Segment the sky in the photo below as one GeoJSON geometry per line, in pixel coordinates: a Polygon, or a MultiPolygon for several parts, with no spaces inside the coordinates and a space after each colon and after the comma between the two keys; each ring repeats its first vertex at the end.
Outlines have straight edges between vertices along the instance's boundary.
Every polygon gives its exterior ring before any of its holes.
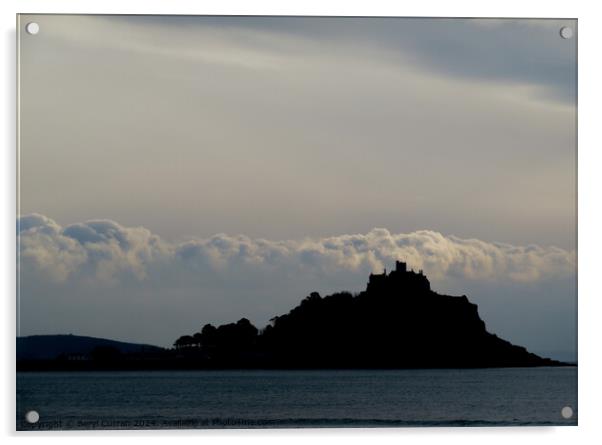
{"type": "Polygon", "coordinates": [[[168,345],[181,334],[198,331],[205,322],[226,323],[246,316],[261,327],[273,316],[287,311],[311,291],[363,290],[368,274],[403,260],[427,273],[436,291],[467,296],[476,303],[490,331],[537,352],[567,359],[576,358],[576,38],[565,40],[558,35],[561,26],[577,27],[573,20],[408,19],[388,18],[71,16],[22,16],[21,23],[38,22],[41,30],[35,37],[20,31],[20,108],[19,331],[21,335],[68,332],[168,345]]]}

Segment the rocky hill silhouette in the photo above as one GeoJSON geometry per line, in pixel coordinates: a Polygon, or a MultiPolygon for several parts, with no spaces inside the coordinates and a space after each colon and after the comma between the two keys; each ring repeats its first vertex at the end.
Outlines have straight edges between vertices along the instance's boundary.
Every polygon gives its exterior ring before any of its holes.
{"type": "Polygon", "coordinates": [[[178,338],[171,349],[126,343],[105,339],[61,335],[17,338],[17,371],[59,371],[169,369],[270,368],[451,368],[498,367],[564,366],[568,364],[540,357],[487,331],[475,305],[464,296],[442,295],[431,290],[429,280],[421,271],[408,270],[405,263],[397,261],[395,269],[389,273],[371,274],[366,290],[355,295],[348,292],[340,292],[325,297],[313,292],[288,313],[273,318],[268,326],[259,331],[246,317],[234,323],[217,326],[206,324],[200,332],[178,338]]]}
{"type": "Polygon", "coordinates": [[[196,334],[182,336],[173,344],[179,357],[195,363],[200,367],[324,368],[446,368],[552,366],[566,365],[557,361],[540,357],[487,331],[475,305],[465,296],[441,295],[431,290],[429,281],[422,271],[416,272],[407,269],[406,263],[397,261],[394,272],[370,275],[366,290],[356,295],[344,292],[322,297],[315,291],[287,314],[274,317],[269,325],[260,331],[246,319],[216,327],[208,323],[196,334]]]}

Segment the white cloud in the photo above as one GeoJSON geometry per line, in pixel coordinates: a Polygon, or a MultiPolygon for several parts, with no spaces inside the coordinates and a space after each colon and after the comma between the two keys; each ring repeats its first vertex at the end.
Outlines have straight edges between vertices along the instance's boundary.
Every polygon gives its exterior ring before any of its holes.
{"type": "Polygon", "coordinates": [[[169,256],[169,248],[155,235],[143,227],[126,228],[110,220],[95,220],[77,224],[73,224],[63,228],[51,219],[39,214],[34,214],[21,217],[18,221],[20,264],[21,271],[40,272],[52,281],[61,282],[74,277],[78,278],[95,279],[100,282],[115,283],[122,275],[132,275],[141,280],[146,278],[147,267],[161,257],[169,256]]]}
{"type": "Polygon", "coordinates": [[[125,227],[110,220],[94,220],[62,227],[53,220],[42,215],[34,214],[21,217],[18,221],[20,249],[20,270],[35,273],[59,283],[68,280],[90,280],[96,283],[112,285],[123,279],[147,280],[158,274],[162,276],[189,271],[195,276],[200,272],[226,272],[230,269],[242,267],[249,271],[264,272],[277,269],[281,270],[313,272],[325,275],[334,275],[341,272],[379,271],[399,260],[405,260],[412,268],[421,269],[433,280],[452,278],[489,281],[502,280],[525,283],[571,276],[576,273],[576,253],[555,247],[520,246],[447,236],[434,231],[422,230],[405,234],[392,234],[386,229],[376,228],[365,234],[344,235],[315,239],[277,241],[219,234],[207,239],[197,239],[178,244],[167,242],[143,227],[125,227]]]}

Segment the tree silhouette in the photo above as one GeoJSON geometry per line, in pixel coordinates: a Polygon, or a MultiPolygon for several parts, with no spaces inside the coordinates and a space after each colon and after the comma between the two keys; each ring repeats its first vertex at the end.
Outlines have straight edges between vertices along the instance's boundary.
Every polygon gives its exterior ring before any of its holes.
{"type": "Polygon", "coordinates": [[[201,343],[203,347],[213,347],[216,345],[217,333],[217,329],[211,324],[206,324],[201,331],[201,343]]]}
{"type": "Polygon", "coordinates": [[[188,335],[184,335],[180,337],[175,341],[174,345],[176,349],[180,349],[189,348],[194,345],[195,341],[193,337],[193,336],[188,335]]]}
{"type": "Polygon", "coordinates": [[[200,348],[202,343],[202,334],[198,332],[192,335],[194,344],[195,347],[200,348]]]}

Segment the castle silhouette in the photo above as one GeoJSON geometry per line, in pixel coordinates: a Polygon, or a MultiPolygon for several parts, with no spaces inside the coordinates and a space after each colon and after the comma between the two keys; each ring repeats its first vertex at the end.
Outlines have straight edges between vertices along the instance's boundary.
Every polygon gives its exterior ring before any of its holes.
{"type": "Polygon", "coordinates": [[[484,321],[479,316],[478,307],[465,296],[450,296],[434,292],[422,270],[408,270],[406,262],[396,261],[394,270],[389,273],[370,274],[366,289],[360,293],[339,292],[323,297],[314,291],[287,313],[273,317],[265,328],[259,330],[245,317],[236,322],[215,326],[206,323],[199,332],[179,337],[171,350],[146,350],[135,354],[111,350],[90,354],[89,360],[18,361],[17,368],[33,370],[134,369],[297,368],[450,368],[559,366],[567,364],[538,356],[487,331],[484,321]]]}
{"type": "Polygon", "coordinates": [[[196,334],[181,337],[173,344],[181,356],[198,361],[200,367],[329,368],[406,368],[544,366],[556,366],[562,363],[535,355],[488,332],[475,304],[471,303],[465,295],[457,296],[442,295],[431,290],[430,282],[422,271],[409,270],[405,262],[396,261],[394,270],[389,273],[370,274],[366,290],[354,295],[348,292],[340,292],[324,297],[314,291],[288,313],[272,318],[269,325],[260,331],[246,319],[217,327],[207,324],[196,334]]]}
{"type": "Polygon", "coordinates": [[[370,274],[367,289],[368,292],[379,292],[391,288],[406,288],[407,290],[426,291],[430,291],[430,282],[421,270],[417,273],[412,270],[408,270],[406,262],[396,261],[395,266],[395,270],[391,272],[387,275],[386,268],[382,274],[370,274]]]}

